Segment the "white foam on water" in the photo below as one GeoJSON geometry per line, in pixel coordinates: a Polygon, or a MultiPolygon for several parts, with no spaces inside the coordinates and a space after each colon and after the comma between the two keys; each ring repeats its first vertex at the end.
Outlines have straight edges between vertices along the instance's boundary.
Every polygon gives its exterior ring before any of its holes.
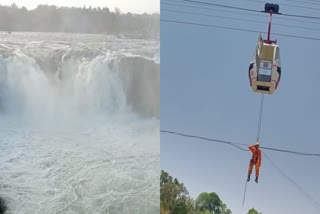
{"type": "MultiPolygon", "coordinates": [[[[80,54],[67,52],[71,48],[65,48],[65,43],[61,49],[61,58],[56,62],[53,53],[50,57],[47,64],[39,64],[38,53],[50,53],[49,49],[43,50],[35,40],[28,46],[37,45],[32,49],[12,48],[19,51],[8,50],[7,56],[0,56],[0,196],[6,201],[8,208],[8,213],[31,213],[35,214],[52,213],[159,213],[159,180],[160,172],[159,157],[160,149],[159,120],[155,117],[144,117],[133,111],[132,107],[128,104],[127,83],[121,79],[114,60],[120,57],[115,50],[110,50],[104,46],[104,51],[85,57],[80,54]],[[49,65],[58,65],[55,73],[50,72],[49,65]]],[[[96,50],[95,46],[89,51],[96,50]]],[[[54,48],[58,49],[55,43],[54,48]]]]}

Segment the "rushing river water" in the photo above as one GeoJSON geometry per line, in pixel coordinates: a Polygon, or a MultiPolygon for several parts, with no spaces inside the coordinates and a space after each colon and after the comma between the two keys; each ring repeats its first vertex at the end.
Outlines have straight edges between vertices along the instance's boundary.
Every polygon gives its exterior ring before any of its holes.
{"type": "Polygon", "coordinates": [[[0,34],[0,197],[4,199],[7,206],[7,213],[50,214],[57,213],[108,213],[112,214],[123,213],[159,213],[160,140],[159,129],[159,95],[160,73],[159,41],[148,41],[100,35],[26,33],[0,34]]]}

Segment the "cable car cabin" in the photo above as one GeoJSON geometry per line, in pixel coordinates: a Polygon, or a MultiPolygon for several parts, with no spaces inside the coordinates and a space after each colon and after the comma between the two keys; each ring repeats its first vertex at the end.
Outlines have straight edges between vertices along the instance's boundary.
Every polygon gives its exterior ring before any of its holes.
{"type": "Polygon", "coordinates": [[[281,68],[279,47],[275,42],[271,41],[270,42],[263,40],[260,33],[256,48],[255,55],[254,59],[250,62],[249,71],[249,75],[250,85],[253,91],[258,93],[273,94],[277,87],[279,83],[281,75],[281,68]]]}

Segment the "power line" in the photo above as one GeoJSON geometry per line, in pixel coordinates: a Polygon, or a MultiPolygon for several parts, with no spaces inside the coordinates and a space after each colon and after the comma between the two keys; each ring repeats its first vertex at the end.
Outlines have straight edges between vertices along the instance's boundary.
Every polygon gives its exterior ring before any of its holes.
{"type": "Polygon", "coordinates": [[[315,19],[320,20],[320,17],[310,16],[298,15],[292,14],[291,14],[282,13],[277,15],[280,15],[285,16],[296,17],[300,18],[315,19]]]}
{"type": "Polygon", "coordinates": [[[301,152],[291,151],[280,149],[273,148],[261,146],[259,147],[262,148],[266,150],[270,150],[280,152],[287,153],[296,154],[294,155],[309,156],[320,156],[320,154],[318,153],[307,153],[301,152]]]}
{"type": "MultiPolygon", "coordinates": [[[[308,1],[314,2],[318,2],[320,1],[314,0],[305,0],[308,1]]],[[[291,0],[289,0],[289,1],[290,1],[291,0]]]]}
{"type": "Polygon", "coordinates": [[[181,1],[188,2],[198,4],[213,6],[215,6],[227,8],[240,10],[254,12],[260,12],[258,13],[262,12],[257,10],[252,9],[242,8],[243,7],[238,7],[227,5],[218,4],[209,2],[205,2],[192,0],[181,0],[180,3],[181,1]]]}
{"type": "Polygon", "coordinates": [[[263,151],[264,156],[270,161],[270,162],[281,174],[284,178],[285,178],[291,183],[310,201],[318,208],[320,208],[320,204],[308,193],[299,185],[290,177],[283,172],[264,152],[263,151]]]}
{"type": "Polygon", "coordinates": [[[249,22],[264,23],[264,24],[267,22],[252,20],[238,18],[230,17],[215,15],[208,14],[198,13],[190,12],[182,11],[167,9],[160,9],[163,11],[173,12],[180,13],[188,14],[197,15],[204,16],[213,17],[222,18],[236,20],[248,21],[249,22]]]}
{"type": "MultiPolygon", "coordinates": [[[[266,22],[262,21],[252,20],[239,18],[223,16],[207,14],[202,13],[198,13],[183,11],[167,9],[161,9],[161,11],[164,11],[177,13],[186,14],[202,16],[211,17],[223,18],[225,19],[238,20],[248,22],[259,23],[266,24],[266,22]]],[[[277,25],[280,26],[296,28],[303,29],[311,30],[320,31],[320,29],[318,28],[311,28],[299,26],[288,25],[284,24],[273,23],[273,25],[277,25]]]]}
{"type": "Polygon", "coordinates": [[[242,208],[244,205],[245,199],[247,186],[248,182],[246,180],[245,185],[244,192],[242,204],[242,208]]]}
{"type": "MultiPolygon", "coordinates": [[[[161,2],[161,4],[166,5],[176,6],[181,7],[197,9],[200,9],[214,11],[226,12],[236,14],[248,15],[250,16],[261,17],[261,15],[248,13],[244,12],[234,11],[225,10],[208,7],[201,7],[193,5],[188,5],[172,3],[161,2]]],[[[283,20],[287,20],[292,21],[305,23],[320,24],[319,22],[314,21],[310,21],[295,19],[284,17],[277,17],[277,19],[283,20]]],[[[164,0],[162,1],[166,1],[168,0],[164,0]]],[[[178,2],[180,2],[179,0],[178,2]]]]}
{"type": "Polygon", "coordinates": [[[230,145],[234,146],[243,151],[249,151],[246,149],[244,149],[240,147],[241,146],[247,146],[246,144],[238,143],[233,142],[229,141],[214,139],[198,136],[186,134],[175,132],[174,131],[160,130],[160,132],[172,134],[178,135],[190,138],[195,138],[203,140],[216,142],[230,145]],[[238,146],[239,144],[240,146],[238,146]]]}
{"type": "MultiPolygon", "coordinates": [[[[189,25],[206,27],[213,28],[217,28],[233,30],[248,32],[259,33],[267,33],[265,32],[255,30],[245,29],[230,27],[214,25],[204,24],[198,23],[188,22],[173,20],[164,19],[160,19],[160,21],[179,24],[184,24],[189,25]]],[[[308,37],[303,36],[293,35],[278,33],[273,33],[271,34],[281,36],[288,37],[297,38],[309,40],[314,40],[319,41],[320,39],[320,38],[308,37]]]]}
{"type": "MultiPolygon", "coordinates": [[[[164,19],[160,19],[160,21],[167,22],[169,22],[181,24],[186,24],[200,26],[216,28],[220,28],[225,29],[235,30],[247,32],[261,33],[261,31],[252,30],[248,29],[244,29],[229,27],[215,25],[211,25],[205,24],[195,23],[180,21],[164,19]]],[[[265,31],[264,33],[266,33],[265,31]]]]}
{"type": "MultiPolygon", "coordinates": [[[[301,8],[313,10],[319,10],[319,8],[315,8],[303,6],[293,5],[289,4],[281,3],[281,5],[290,7],[301,8]]],[[[248,1],[261,3],[265,3],[265,1],[253,0],[246,0],[248,1]]]]}
{"type": "Polygon", "coordinates": [[[309,2],[304,1],[292,0],[286,0],[284,1],[295,2],[306,4],[320,5],[319,3],[309,2]]]}
{"type": "MultiPolygon", "coordinates": [[[[289,176],[282,171],[266,154],[262,151],[263,154],[270,162],[281,174],[283,176],[291,183],[310,201],[318,208],[320,208],[320,204],[308,193],[299,185],[289,176]]],[[[244,149],[235,145],[247,145],[245,144],[232,142],[230,141],[226,141],[214,139],[203,137],[192,135],[184,134],[172,131],[162,130],[160,130],[160,132],[178,135],[186,137],[195,138],[211,141],[223,143],[235,146],[242,150],[244,150],[244,149]]],[[[242,206],[244,205],[246,188],[248,186],[245,186],[244,194],[243,199],[242,206]]],[[[312,154],[304,153],[304,155],[315,155],[320,156],[320,154],[312,154]]],[[[282,151],[291,152],[293,151],[284,150],[282,151]]],[[[298,153],[303,154],[300,152],[293,152],[294,153],[298,153]]],[[[263,147],[259,146],[261,147],[259,148],[265,148],[263,147]]]]}
{"type": "MultiPolygon", "coordinates": [[[[304,8],[307,9],[318,9],[316,8],[305,7],[303,6],[295,5],[283,3],[277,3],[279,4],[290,7],[304,8]]],[[[320,5],[319,3],[309,2],[294,0],[283,0],[286,1],[298,3],[307,4],[317,5],[320,5]]],[[[262,3],[266,3],[265,1],[253,0],[246,0],[248,1],[262,3]]]]}
{"type": "MultiPolygon", "coordinates": [[[[234,146],[243,151],[248,151],[248,149],[244,149],[239,146],[250,146],[247,144],[240,143],[229,141],[216,139],[210,138],[194,135],[186,134],[173,131],[165,130],[160,130],[160,132],[165,133],[182,136],[184,137],[193,138],[204,140],[208,141],[221,143],[230,145],[234,146]]],[[[297,155],[306,156],[319,156],[320,158],[320,153],[308,153],[293,151],[280,149],[267,147],[260,146],[261,149],[271,150],[273,151],[289,153],[297,155]]]]}
{"type": "MultiPolygon", "coordinates": [[[[244,13],[243,13],[236,11],[221,10],[213,8],[209,7],[211,8],[205,7],[200,7],[193,5],[175,4],[177,3],[165,3],[161,2],[161,4],[170,5],[178,6],[181,7],[181,6],[183,7],[196,8],[201,9],[212,10],[224,12],[230,12],[234,13],[243,14],[257,16],[261,17],[261,15],[254,14],[244,13]]],[[[175,1],[175,2],[184,3],[189,3],[187,2],[179,1],[175,1]]],[[[172,0],[168,2],[174,1],[172,0]]],[[[163,0],[165,1],[167,0],[163,0]]]]}
{"type": "MultiPolygon", "coordinates": [[[[227,8],[240,10],[254,12],[258,12],[260,13],[265,11],[253,10],[255,9],[249,9],[241,7],[238,7],[227,5],[218,4],[206,2],[191,0],[181,0],[181,1],[194,3],[197,4],[201,4],[210,6],[214,6],[223,7],[227,8]]],[[[287,16],[303,18],[314,19],[320,20],[320,17],[310,16],[300,15],[294,14],[290,14],[280,13],[276,15],[278,15],[287,16]]]]}

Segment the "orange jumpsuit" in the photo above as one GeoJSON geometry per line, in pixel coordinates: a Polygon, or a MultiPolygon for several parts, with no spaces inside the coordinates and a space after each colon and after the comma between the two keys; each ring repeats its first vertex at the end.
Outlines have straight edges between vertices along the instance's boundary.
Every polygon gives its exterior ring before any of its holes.
{"type": "Polygon", "coordinates": [[[261,164],[261,150],[255,145],[251,145],[248,147],[252,153],[252,160],[251,158],[248,172],[248,175],[251,175],[253,167],[255,164],[256,176],[257,178],[259,175],[259,171],[261,164]]]}

